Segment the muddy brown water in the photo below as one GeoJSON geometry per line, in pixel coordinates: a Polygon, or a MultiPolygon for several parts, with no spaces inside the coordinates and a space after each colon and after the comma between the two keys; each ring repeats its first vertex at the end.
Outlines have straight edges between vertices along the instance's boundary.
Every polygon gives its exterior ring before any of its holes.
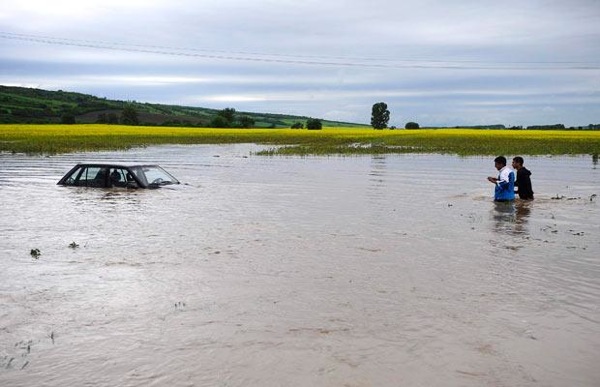
{"type": "Polygon", "coordinates": [[[0,154],[0,386],[590,386],[600,384],[600,197],[600,170],[589,157],[526,157],[536,193],[535,202],[497,205],[491,201],[492,187],[484,178],[494,173],[492,158],[433,155],[397,155],[370,157],[261,157],[251,154],[260,147],[252,145],[220,146],[160,146],[121,152],[108,152],[42,157],[0,154]],[[54,183],[78,161],[111,160],[159,163],[186,184],[170,188],[132,191],[58,187],[54,183]],[[39,248],[39,258],[29,254],[39,248]]]}

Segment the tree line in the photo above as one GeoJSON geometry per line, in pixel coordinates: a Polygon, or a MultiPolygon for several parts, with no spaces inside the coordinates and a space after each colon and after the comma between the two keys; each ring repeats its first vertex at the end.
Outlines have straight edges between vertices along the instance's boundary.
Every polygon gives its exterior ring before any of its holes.
{"type": "MultiPolygon", "coordinates": [[[[318,130],[324,126],[321,119],[275,114],[253,113],[239,113],[233,108],[226,108],[219,111],[205,108],[142,103],[131,101],[115,101],[84,94],[68,92],[4,86],[0,85],[0,123],[61,123],[65,124],[88,123],[138,125],[216,127],[216,128],[289,127],[296,129],[318,130]]],[[[561,130],[565,129],[578,130],[600,130],[600,124],[590,124],[586,126],[566,127],[562,124],[519,126],[507,126],[500,124],[491,125],[459,126],[463,128],[486,129],[561,130]]],[[[370,125],[377,130],[387,129],[391,115],[386,102],[378,102],[372,105],[370,125]]],[[[409,121],[404,125],[404,129],[420,129],[418,122],[409,121]]],[[[343,122],[326,121],[326,125],[345,126],[343,122]]],[[[346,123],[350,126],[364,126],[359,124],[346,123]]],[[[388,129],[397,129],[394,125],[388,129]]]]}
{"type": "MultiPolygon", "coordinates": [[[[226,108],[217,112],[210,122],[209,126],[216,128],[253,128],[256,122],[251,116],[238,114],[234,108],[226,108]]],[[[132,103],[125,105],[119,116],[115,112],[107,113],[99,113],[97,123],[106,124],[140,125],[138,111],[132,103]]],[[[499,124],[493,125],[456,126],[456,128],[490,129],[535,130],[563,130],[568,129],[577,130],[600,130],[600,124],[591,124],[587,126],[572,127],[568,128],[563,124],[539,125],[533,125],[525,127],[521,126],[512,126],[508,128],[505,125],[499,124]]],[[[371,120],[371,125],[374,129],[379,130],[388,128],[390,113],[387,103],[379,102],[372,105],[371,120]]],[[[291,129],[299,129],[318,130],[322,129],[322,120],[314,118],[310,118],[304,123],[298,121],[291,125],[291,129]]],[[[68,112],[61,115],[61,123],[66,124],[74,124],[76,123],[74,114],[68,112]]],[[[420,129],[419,124],[411,121],[405,124],[405,129],[420,129]]],[[[393,125],[390,129],[397,129],[393,125]]]]}

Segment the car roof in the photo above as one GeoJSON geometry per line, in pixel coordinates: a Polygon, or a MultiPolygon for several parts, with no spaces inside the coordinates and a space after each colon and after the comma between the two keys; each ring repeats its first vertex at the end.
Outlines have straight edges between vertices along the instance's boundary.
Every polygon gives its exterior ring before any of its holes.
{"type": "Polygon", "coordinates": [[[94,166],[109,167],[120,168],[141,167],[159,167],[159,165],[155,164],[132,163],[113,162],[82,162],[84,163],[79,163],[75,166],[94,166]]]}

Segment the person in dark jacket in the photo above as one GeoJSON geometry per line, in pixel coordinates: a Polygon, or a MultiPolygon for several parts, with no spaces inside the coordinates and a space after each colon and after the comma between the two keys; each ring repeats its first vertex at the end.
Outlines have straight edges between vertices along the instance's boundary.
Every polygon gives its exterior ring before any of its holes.
{"type": "Polygon", "coordinates": [[[519,156],[513,158],[512,167],[517,171],[517,175],[515,185],[517,189],[516,193],[517,193],[520,199],[525,200],[534,200],[534,193],[532,189],[532,185],[530,177],[531,173],[528,169],[523,166],[524,162],[523,158],[519,156]]]}

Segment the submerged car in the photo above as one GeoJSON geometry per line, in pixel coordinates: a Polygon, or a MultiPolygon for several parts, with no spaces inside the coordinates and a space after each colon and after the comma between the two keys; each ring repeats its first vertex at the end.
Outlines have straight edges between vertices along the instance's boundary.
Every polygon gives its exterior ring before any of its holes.
{"type": "Polygon", "coordinates": [[[178,180],[158,165],[134,164],[83,163],[79,163],[63,176],[57,184],[65,186],[91,187],[108,188],[116,187],[129,188],[158,188],[162,186],[181,183],[178,180]]]}

